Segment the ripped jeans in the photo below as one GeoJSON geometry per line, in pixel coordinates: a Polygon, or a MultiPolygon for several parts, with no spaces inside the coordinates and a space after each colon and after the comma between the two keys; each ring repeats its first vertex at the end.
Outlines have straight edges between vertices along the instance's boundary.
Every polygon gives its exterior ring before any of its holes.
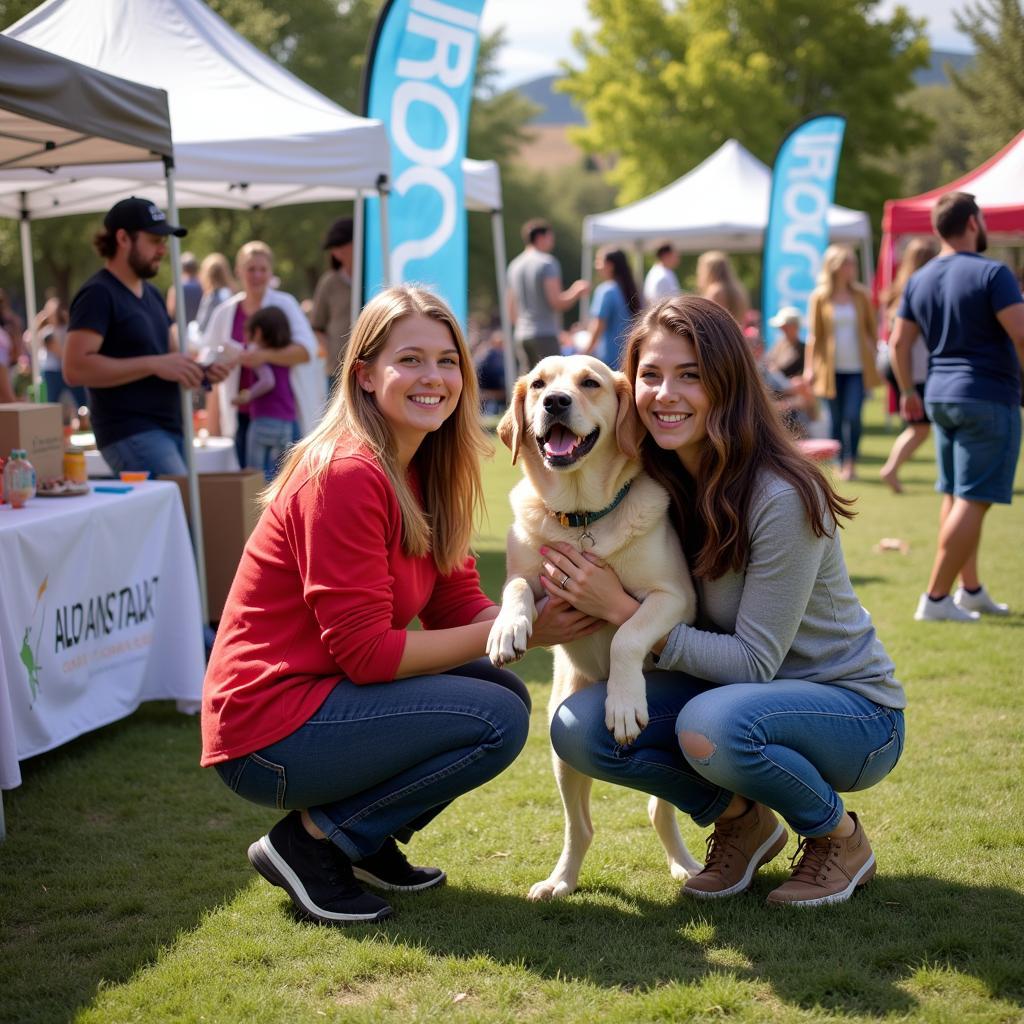
{"type": "Polygon", "coordinates": [[[619,746],[604,725],[605,683],[598,683],[572,695],[557,709],[551,724],[551,739],[558,757],[584,774],[658,796],[690,815],[698,825],[709,826],[724,810],[737,792],[778,812],[800,836],[828,835],[841,819],[845,809],[839,793],[867,789],[882,780],[897,763],[904,746],[904,712],[883,706],[844,687],[796,680],[715,685],[680,672],[646,673],[649,723],[633,745],[619,746]],[[693,758],[682,751],[678,736],[685,731],[705,736],[715,748],[708,758],[693,758]]]}

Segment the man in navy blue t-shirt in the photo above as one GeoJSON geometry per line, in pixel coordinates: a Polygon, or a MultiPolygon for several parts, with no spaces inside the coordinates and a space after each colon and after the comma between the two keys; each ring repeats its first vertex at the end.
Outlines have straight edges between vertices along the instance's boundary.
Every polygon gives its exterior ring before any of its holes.
{"type": "Polygon", "coordinates": [[[226,377],[227,369],[217,365],[204,370],[190,357],[177,351],[177,339],[160,292],[147,281],[156,275],[166,250],[167,235],[185,236],[186,230],[168,223],[163,212],[147,200],[134,197],[117,202],[104,218],[104,229],[94,237],[94,246],[106,265],[84,284],[72,301],[62,369],[68,384],[88,387],[90,415],[99,450],[113,471],[147,470],[154,475],[169,474],[184,475],[185,468],[179,387],[196,388],[206,379],[213,383],[226,377]]]}
{"type": "Polygon", "coordinates": [[[959,191],[943,195],[934,206],[931,223],[942,241],[941,253],[909,278],[899,309],[892,338],[893,366],[901,391],[901,414],[909,421],[919,421],[923,406],[911,379],[911,347],[920,332],[930,352],[924,403],[935,428],[939,477],[936,487],[943,495],[937,553],[926,593],[920,595],[915,620],[974,622],[982,614],[1008,615],[1008,606],[993,601],[979,579],[977,562],[983,518],[993,503],[1010,504],[1021,439],[1021,365],[1024,360],[1024,297],[1009,267],[980,255],[987,246],[985,219],[973,196],[959,191]],[[958,574],[962,584],[953,597],[949,594],[958,574]]]}

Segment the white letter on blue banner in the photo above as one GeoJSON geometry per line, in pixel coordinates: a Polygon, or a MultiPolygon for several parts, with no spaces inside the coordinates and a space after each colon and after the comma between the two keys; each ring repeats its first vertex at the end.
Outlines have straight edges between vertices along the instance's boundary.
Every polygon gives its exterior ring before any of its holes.
{"type": "MultiPolygon", "coordinates": [[[[799,309],[805,324],[809,297],[815,287],[823,253],[828,243],[827,215],[834,198],[836,173],[845,129],[845,117],[829,115],[811,118],[794,128],[783,141],[774,162],[768,224],[765,234],[763,252],[762,316],[765,323],[784,306],[794,306],[799,309]]],[[[775,339],[766,332],[765,341],[769,347],[775,339]]]]}
{"type": "MultiPolygon", "coordinates": [[[[462,171],[484,0],[390,0],[379,17],[367,78],[366,116],[384,121],[389,133],[393,179],[389,207],[390,256],[387,277],[391,283],[418,282],[441,294],[463,324],[467,313],[467,239],[462,171]]],[[[364,293],[367,299],[378,293],[385,279],[378,200],[375,196],[366,202],[364,293]]]]}

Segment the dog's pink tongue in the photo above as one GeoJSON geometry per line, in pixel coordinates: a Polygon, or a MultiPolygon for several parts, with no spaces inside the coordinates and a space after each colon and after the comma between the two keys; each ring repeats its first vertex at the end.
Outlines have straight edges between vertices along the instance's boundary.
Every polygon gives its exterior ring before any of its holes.
{"type": "Polygon", "coordinates": [[[545,450],[549,455],[562,456],[569,454],[575,447],[577,443],[577,436],[562,426],[554,426],[545,443],[545,450]]]}

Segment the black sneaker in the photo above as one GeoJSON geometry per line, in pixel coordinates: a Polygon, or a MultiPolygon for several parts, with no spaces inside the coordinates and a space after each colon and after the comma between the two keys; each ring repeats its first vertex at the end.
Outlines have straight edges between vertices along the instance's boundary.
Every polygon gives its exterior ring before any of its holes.
{"type": "Polygon", "coordinates": [[[286,890],[303,917],[328,924],[342,924],[380,921],[391,916],[393,911],[387,902],[367,892],[355,881],[350,860],[341,850],[328,840],[318,840],[308,834],[302,824],[299,812],[293,811],[273,827],[269,833],[249,846],[248,857],[255,870],[269,882],[286,890]]]}
{"type": "Polygon", "coordinates": [[[410,864],[393,837],[388,837],[376,853],[352,864],[352,872],[356,878],[378,888],[391,891],[409,892],[423,890],[443,883],[446,879],[445,872],[435,867],[417,867],[410,864]]]}

